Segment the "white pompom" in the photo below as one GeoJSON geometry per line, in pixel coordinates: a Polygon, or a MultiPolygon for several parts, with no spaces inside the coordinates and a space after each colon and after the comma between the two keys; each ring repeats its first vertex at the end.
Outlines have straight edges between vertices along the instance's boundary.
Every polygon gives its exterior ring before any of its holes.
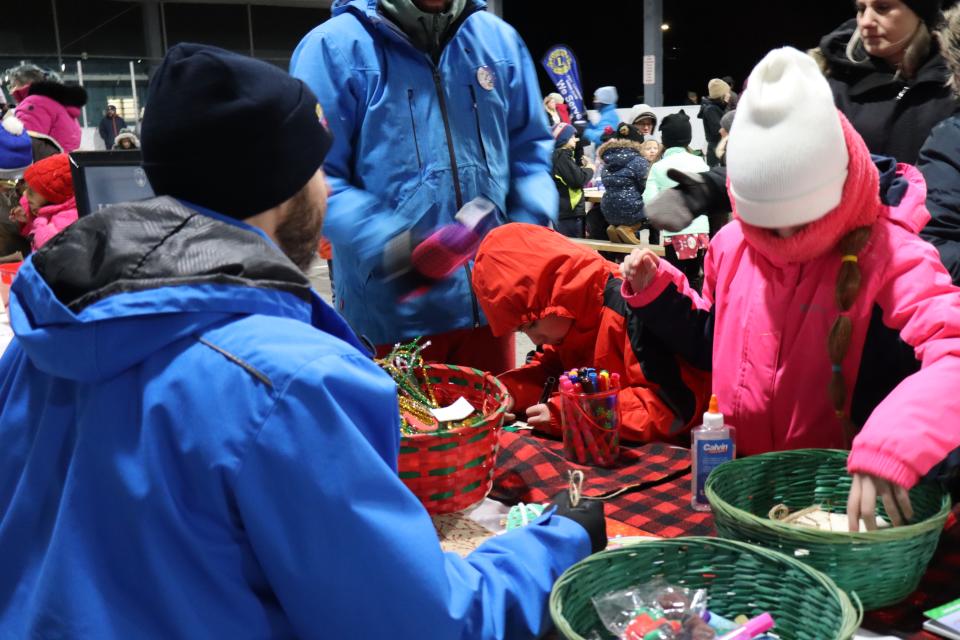
{"type": "Polygon", "coordinates": [[[22,134],[24,130],[24,125],[19,119],[14,116],[12,112],[8,112],[7,116],[3,118],[2,125],[4,129],[13,135],[18,136],[22,134]]]}

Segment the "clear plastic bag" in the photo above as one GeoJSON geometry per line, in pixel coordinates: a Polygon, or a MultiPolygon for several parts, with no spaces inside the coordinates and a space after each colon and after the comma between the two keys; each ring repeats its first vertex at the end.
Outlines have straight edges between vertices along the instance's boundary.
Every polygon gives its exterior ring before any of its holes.
{"type": "Polygon", "coordinates": [[[705,589],[694,590],[669,585],[660,580],[637,587],[613,592],[592,599],[600,619],[608,630],[622,640],[712,640],[717,634],[704,620],[707,609],[707,593],[705,589]]]}

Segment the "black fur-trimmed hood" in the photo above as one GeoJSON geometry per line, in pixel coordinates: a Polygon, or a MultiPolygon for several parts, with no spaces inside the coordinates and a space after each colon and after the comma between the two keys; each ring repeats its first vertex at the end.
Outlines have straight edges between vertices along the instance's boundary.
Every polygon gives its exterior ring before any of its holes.
{"type": "Polygon", "coordinates": [[[950,84],[956,93],[960,94],[960,31],[960,7],[955,7],[945,12],[945,21],[937,33],[937,38],[941,52],[950,73],[950,84]]]}
{"type": "Polygon", "coordinates": [[[44,96],[49,98],[67,107],[71,106],[80,108],[87,104],[88,97],[84,88],[78,85],[69,85],[47,81],[40,81],[30,84],[29,89],[29,95],[44,96]]]}

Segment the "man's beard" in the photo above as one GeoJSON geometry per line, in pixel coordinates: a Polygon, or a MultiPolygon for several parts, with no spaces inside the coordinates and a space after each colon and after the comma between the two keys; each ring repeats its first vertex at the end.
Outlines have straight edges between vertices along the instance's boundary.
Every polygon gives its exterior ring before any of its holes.
{"type": "Polygon", "coordinates": [[[304,188],[292,198],[288,215],[284,221],[277,226],[275,234],[277,242],[281,250],[297,267],[306,272],[316,255],[321,233],[323,218],[323,203],[311,201],[308,196],[308,190],[304,188]]]}

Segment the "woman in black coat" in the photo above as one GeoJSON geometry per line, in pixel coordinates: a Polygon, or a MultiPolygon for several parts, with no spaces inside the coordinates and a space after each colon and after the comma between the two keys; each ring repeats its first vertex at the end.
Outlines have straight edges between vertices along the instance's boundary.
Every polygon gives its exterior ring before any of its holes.
{"type": "Polygon", "coordinates": [[[832,89],[837,106],[844,113],[864,139],[872,153],[891,156],[901,162],[916,163],[920,149],[933,127],[954,112],[957,106],[956,98],[945,85],[949,73],[931,32],[940,20],[939,0],[857,0],[857,18],[848,21],[822,39],[818,53],[832,89]]]}
{"type": "MultiPolygon", "coordinates": [[[[960,284],[960,114],[955,114],[936,126],[921,151],[917,166],[923,174],[927,184],[927,206],[932,218],[920,235],[937,247],[943,263],[951,274],[955,284],[960,284]]],[[[951,73],[950,83],[955,91],[960,91],[960,7],[947,11],[945,24],[939,33],[938,40],[951,73]]]]}

